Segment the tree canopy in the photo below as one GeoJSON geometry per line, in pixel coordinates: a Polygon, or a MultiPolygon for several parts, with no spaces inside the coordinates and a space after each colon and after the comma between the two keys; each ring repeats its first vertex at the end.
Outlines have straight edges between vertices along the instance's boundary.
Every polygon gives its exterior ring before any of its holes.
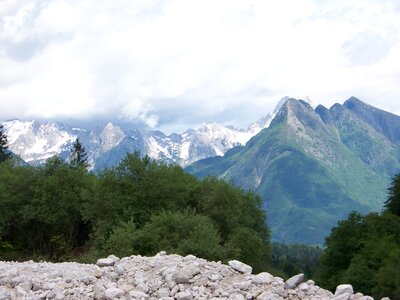
{"type": "Polygon", "coordinates": [[[10,162],[0,165],[0,259],[11,259],[15,260],[41,258],[56,261],[72,259],[88,262],[92,262],[100,256],[112,254],[123,256],[135,254],[152,255],[162,250],[184,255],[189,253],[213,260],[240,259],[252,265],[256,271],[266,270],[270,255],[269,232],[260,197],[216,178],[197,179],[178,166],[165,164],[136,154],[130,154],[115,168],[105,170],[96,175],[79,166],[79,160],[67,164],[58,157],[49,158],[43,166],[28,166],[14,165],[10,162]]]}
{"type": "Polygon", "coordinates": [[[389,195],[382,213],[371,213],[365,216],[355,212],[351,213],[347,219],[339,222],[326,239],[326,247],[321,257],[320,264],[317,274],[318,283],[332,290],[339,284],[345,282],[352,284],[356,290],[373,296],[377,298],[388,297],[395,299],[400,299],[400,258],[400,219],[399,210],[400,188],[400,176],[396,175],[389,190],[389,195]]]}

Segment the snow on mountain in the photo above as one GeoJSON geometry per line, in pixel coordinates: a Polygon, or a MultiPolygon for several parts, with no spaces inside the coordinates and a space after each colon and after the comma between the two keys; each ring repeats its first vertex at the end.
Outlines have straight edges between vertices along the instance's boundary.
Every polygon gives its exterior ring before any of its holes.
{"type": "Polygon", "coordinates": [[[204,123],[197,129],[190,129],[180,134],[166,135],[160,131],[134,130],[119,127],[111,123],[89,130],[53,122],[21,121],[17,120],[2,122],[9,140],[9,149],[26,161],[33,164],[42,162],[53,155],[59,155],[65,159],[73,141],[78,137],[86,148],[91,166],[96,169],[96,164],[106,167],[110,167],[122,159],[129,152],[140,150],[142,154],[146,154],[155,159],[161,159],[184,166],[188,165],[198,160],[213,156],[222,156],[228,150],[239,145],[245,145],[251,138],[269,125],[289,97],[285,97],[280,100],[273,112],[272,112],[250,125],[247,130],[242,130],[216,123],[204,123]]]}
{"type": "Polygon", "coordinates": [[[34,121],[26,121],[12,120],[14,121],[3,122],[5,132],[8,137],[9,149],[20,156],[24,161],[31,163],[41,162],[52,156],[59,154],[66,149],[66,146],[76,138],[72,132],[61,129],[59,124],[53,122],[41,123],[34,121]]]}

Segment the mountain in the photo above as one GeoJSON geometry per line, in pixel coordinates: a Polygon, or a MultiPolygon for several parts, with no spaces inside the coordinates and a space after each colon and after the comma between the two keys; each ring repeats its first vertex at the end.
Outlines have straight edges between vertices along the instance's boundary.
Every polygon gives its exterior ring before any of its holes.
{"type": "Polygon", "coordinates": [[[50,157],[59,154],[64,160],[68,158],[70,148],[75,139],[79,138],[86,149],[88,153],[90,163],[94,171],[117,165],[124,158],[127,153],[138,151],[155,159],[159,159],[185,166],[204,158],[223,155],[226,151],[239,145],[244,145],[249,139],[268,126],[287,99],[285,96],[278,104],[274,111],[249,126],[247,130],[241,130],[215,123],[202,124],[199,129],[190,129],[180,134],[175,133],[167,135],[160,131],[155,131],[120,127],[111,123],[88,130],[58,122],[21,121],[17,120],[2,122],[9,140],[9,149],[31,164],[40,164],[50,157]]]}
{"type": "Polygon", "coordinates": [[[224,178],[244,188],[253,190],[259,193],[264,201],[272,231],[273,240],[292,243],[321,244],[337,221],[346,217],[351,210],[362,212],[378,211],[382,206],[391,177],[400,170],[400,145],[399,141],[400,117],[370,106],[355,98],[351,98],[342,105],[336,104],[329,109],[319,105],[315,110],[307,103],[301,100],[289,99],[285,102],[269,126],[251,139],[246,145],[227,151],[223,157],[206,158],[191,165],[185,169],[199,177],[213,175],[224,178]]]}

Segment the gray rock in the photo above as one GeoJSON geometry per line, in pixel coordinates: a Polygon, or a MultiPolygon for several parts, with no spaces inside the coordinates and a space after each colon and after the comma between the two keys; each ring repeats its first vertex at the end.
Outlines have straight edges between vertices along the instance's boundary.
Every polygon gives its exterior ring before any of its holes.
{"type": "Polygon", "coordinates": [[[269,284],[274,281],[274,276],[266,272],[264,272],[254,276],[252,279],[252,281],[256,284],[261,285],[265,284],[269,284]]]}
{"type": "Polygon", "coordinates": [[[344,284],[337,286],[337,287],[334,295],[337,296],[341,295],[345,293],[347,293],[351,295],[354,293],[352,285],[348,284],[344,284]]]}
{"type": "Polygon", "coordinates": [[[146,294],[140,291],[130,291],[129,294],[133,299],[144,300],[150,299],[148,298],[150,297],[146,294]]]}
{"type": "Polygon", "coordinates": [[[106,289],[105,288],[102,282],[96,282],[93,286],[93,291],[95,299],[104,299],[104,293],[106,289]]]}
{"type": "Polygon", "coordinates": [[[228,299],[231,300],[246,300],[246,298],[241,294],[231,294],[228,299]]]}
{"type": "Polygon", "coordinates": [[[338,295],[335,295],[333,299],[334,300],[347,300],[351,299],[352,294],[345,292],[338,295]]]}
{"type": "Polygon", "coordinates": [[[111,259],[112,259],[114,263],[121,261],[119,260],[121,259],[114,255],[110,255],[106,258],[111,259]]]}
{"type": "Polygon", "coordinates": [[[174,274],[173,273],[172,280],[179,284],[184,284],[186,283],[192,278],[196,275],[200,273],[201,271],[198,265],[196,264],[192,264],[185,266],[180,270],[174,274]]]}
{"type": "Polygon", "coordinates": [[[160,288],[156,293],[158,298],[168,297],[170,296],[170,292],[169,288],[160,288]]]}
{"type": "Polygon", "coordinates": [[[106,300],[112,300],[116,298],[118,298],[124,295],[124,292],[122,290],[115,287],[112,287],[107,289],[104,294],[106,300]]]}
{"type": "Polygon", "coordinates": [[[120,276],[122,276],[125,272],[125,267],[122,265],[117,265],[115,268],[115,273],[119,275],[120,276]]]}
{"type": "Polygon", "coordinates": [[[96,265],[100,267],[104,267],[113,266],[115,262],[114,261],[112,258],[102,258],[104,259],[99,259],[97,260],[96,265]]]}
{"type": "Polygon", "coordinates": [[[178,300],[192,300],[193,298],[192,294],[188,292],[180,292],[176,294],[174,298],[178,300]]]}
{"type": "Polygon", "coordinates": [[[239,272],[246,274],[251,274],[252,272],[252,267],[248,265],[236,260],[231,260],[233,261],[229,261],[228,264],[231,268],[239,272]]]}
{"type": "Polygon", "coordinates": [[[11,300],[11,293],[8,289],[3,286],[0,286],[0,300],[11,300]]]}
{"type": "Polygon", "coordinates": [[[304,278],[304,274],[298,274],[288,279],[285,283],[285,288],[288,289],[295,289],[299,284],[303,282],[304,278]]]}

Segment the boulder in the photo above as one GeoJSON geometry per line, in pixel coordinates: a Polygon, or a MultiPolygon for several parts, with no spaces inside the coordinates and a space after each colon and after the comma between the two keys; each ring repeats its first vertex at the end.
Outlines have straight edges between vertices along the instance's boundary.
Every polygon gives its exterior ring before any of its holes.
{"type": "Polygon", "coordinates": [[[288,289],[295,289],[299,284],[303,282],[304,278],[304,274],[298,274],[288,279],[285,283],[285,288],[288,289]]]}
{"type": "Polygon", "coordinates": [[[251,274],[252,272],[252,267],[239,261],[235,260],[232,260],[228,262],[228,265],[233,269],[244,274],[251,274]]]}

